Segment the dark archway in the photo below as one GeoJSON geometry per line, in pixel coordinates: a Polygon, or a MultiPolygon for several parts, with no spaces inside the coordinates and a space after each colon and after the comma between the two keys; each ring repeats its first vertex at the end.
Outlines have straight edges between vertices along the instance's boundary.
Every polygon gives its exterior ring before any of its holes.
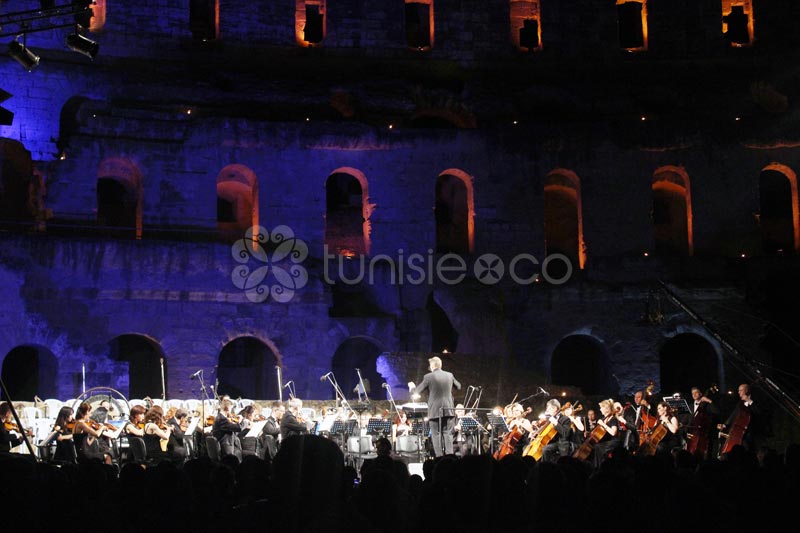
{"type": "Polygon", "coordinates": [[[690,392],[691,387],[696,386],[704,390],[713,384],[719,384],[718,363],[717,353],[713,345],[705,338],[695,333],[683,333],[673,337],[663,344],[659,352],[661,383],[661,391],[665,396],[678,392],[685,396],[690,392]]]}
{"type": "Polygon", "coordinates": [[[452,352],[457,351],[459,334],[452,324],[446,313],[438,304],[435,300],[432,292],[428,297],[426,308],[430,316],[431,338],[431,352],[442,352],[445,350],[452,352]]]}
{"type": "Polygon", "coordinates": [[[436,224],[436,253],[444,253],[468,254],[472,251],[473,241],[473,216],[471,184],[467,175],[459,171],[449,170],[438,176],[435,188],[435,207],[434,211],[436,224]]]}
{"type": "Polygon", "coordinates": [[[358,176],[340,169],[329,176],[326,182],[326,207],[325,230],[325,243],[331,253],[348,257],[352,257],[368,253],[368,248],[365,237],[365,213],[364,204],[366,179],[360,175],[358,176]]]}
{"type": "MultiPolygon", "coordinates": [[[[126,362],[128,366],[128,385],[127,390],[128,398],[140,399],[145,397],[160,398],[162,394],[161,364],[164,359],[164,376],[167,376],[166,361],[161,346],[153,340],[145,336],[136,334],[123,334],[109,342],[109,357],[115,361],[126,362]]],[[[126,392],[125,382],[117,384],[117,389],[126,392]]],[[[169,397],[168,388],[165,394],[169,397]]]]}
{"type": "MultiPolygon", "coordinates": [[[[379,396],[383,398],[379,393],[384,379],[377,371],[376,362],[379,355],[384,351],[376,342],[364,337],[353,337],[346,340],[340,344],[333,356],[331,366],[337,381],[346,398],[358,399],[359,395],[356,389],[359,383],[357,369],[359,369],[362,377],[365,381],[366,392],[370,399],[375,399],[379,396]]],[[[330,392],[329,398],[333,398],[333,391],[330,392]]]]}
{"type": "Polygon", "coordinates": [[[785,167],[778,165],[772,165],[761,172],[759,182],[760,221],[763,251],[768,254],[791,254],[795,252],[797,239],[796,206],[796,194],[794,182],[794,174],[785,167]]]}
{"type": "Polygon", "coordinates": [[[579,387],[585,395],[617,395],[619,387],[614,380],[609,368],[609,359],[605,348],[601,342],[592,336],[579,334],[568,336],[561,340],[554,350],[551,359],[551,383],[579,387]]]}
{"type": "Polygon", "coordinates": [[[274,370],[278,362],[276,355],[268,345],[258,338],[249,336],[236,338],[224,346],[219,355],[217,375],[219,381],[218,394],[226,394],[234,398],[243,398],[256,400],[273,399],[278,399],[277,382],[277,376],[274,370]]]}
{"type": "Polygon", "coordinates": [[[29,221],[33,218],[28,208],[29,190],[33,175],[33,165],[30,152],[20,142],[8,139],[0,139],[0,223],[11,222],[10,227],[15,227],[14,222],[29,221]]]}
{"type": "MultiPolygon", "coordinates": [[[[58,397],[58,389],[56,381],[58,374],[58,363],[56,358],[50,350],[41,346],[33,345],[21,345],[8,352],[3,360],[2,369],[2,379],[8,389],[9,396],[12,401],[34,401],[34,395],[43,398],[51,398],[58,397]]],[[[3,395],[4,400],[10,399],[3,395]]]]}

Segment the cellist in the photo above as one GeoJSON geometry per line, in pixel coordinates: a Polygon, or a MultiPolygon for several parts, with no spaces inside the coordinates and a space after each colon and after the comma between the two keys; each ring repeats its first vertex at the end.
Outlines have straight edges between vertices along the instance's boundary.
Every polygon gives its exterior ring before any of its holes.
{"type": "MultiPolygon", "coordinates": [[[[546,403],[545,418],[555,429],[556,433],[544,447],[542,454],[542,460],[555,463],[560,456],[570,456],[573,450],[571,444],[573,433],[573,421],[562,411],[560,402],[557,399],[553,398],[546,403]]],[[[568,401],[564,409],[571,409],[571,405],[568,401]]]]}
{"type": "Polygon", "coordinates": [[[597,425],[603,428],[606,431],[599,441],[594,445],[593,456],[593,460],[595,468],[600,467],[605,460],[620,447],[622,443],[620,439],[619,428],[619,422],[614,413],[614,401],[610,399],[606,399],[599,402],[601,414],[597,421],[597,425]]]}
{"type": "Polygon", "coordinates": [[[733,411],[724,424],[718,424],[717,428],[722,432],[731,432],[735,425],[739,424],[745,427],[744,431],[741,437],[741,441],[737,443],[742,445],[746,449],[750,451],[755,451],[755,439],[759,422],[758,418],[761,412],[758,406],[753,400],[748,383],[739,384],[738,393],[740,400],[733,411]],[[742,423],[746,420],[746,424],[742,423]]]}

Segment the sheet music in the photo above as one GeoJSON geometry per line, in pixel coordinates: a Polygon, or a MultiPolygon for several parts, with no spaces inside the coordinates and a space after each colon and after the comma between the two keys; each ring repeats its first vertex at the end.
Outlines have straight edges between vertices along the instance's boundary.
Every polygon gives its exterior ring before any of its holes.
{"type": "Polygon", "coordinates": [[[251,427],[245,437],[259,437],[264,428],[268,421],[264,420],[262,421],[253,422],[251,427]]]}
{"type": "Polygon", "coordinates": [[[190,420],[189,424],[186,431],[183,433],[186,435],[193,435],[196,430],[198,425],[201,418],[199,417],[192,417],[190,420]]]}
{"type": "Polygon", "coordinates": [[[317,429],[317,433],[324,432],[330,432],[332,426],[334,422],[337,418],[336,414],[332,415],[327,415],[321,420],[317,429]]]}

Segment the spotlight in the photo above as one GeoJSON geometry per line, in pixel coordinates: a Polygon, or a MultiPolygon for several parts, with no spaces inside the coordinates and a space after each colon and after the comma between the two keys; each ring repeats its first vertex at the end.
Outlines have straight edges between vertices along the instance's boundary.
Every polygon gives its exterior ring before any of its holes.
{"type": "Polygon", "coordinates": [[[67,47],[73,51],[80,53],[92,59],[96,56],[99,50],[99,44],[75,32],[67,36],[66,41],[67,47]]]}
{"type": "Polygon", "coordinates": [[[11,41],[8,46],[8,50],[9,56],[13,58],[29,72],[38,66],[40,59],[41,58],[17,40],[11,41]]]}

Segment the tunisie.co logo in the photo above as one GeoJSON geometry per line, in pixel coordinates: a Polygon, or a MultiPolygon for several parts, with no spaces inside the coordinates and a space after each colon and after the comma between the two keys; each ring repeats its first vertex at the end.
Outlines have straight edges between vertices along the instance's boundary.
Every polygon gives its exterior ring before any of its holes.
{"type": "Polygon", "coordinates": [[[284,225],[274,227],[271,233],[262,226],[254,226],[248,229],[243,238],[233,244],[231,250],[233,259],[241,264],[235,267],[231,274],[232,283],[238,288],[243,290],[250,301],[258,303],[263,302],[271,296],[276,302],[285,303],[290,301],[296,292],[308,283],[308,272],[301,264],[308,255],[308,247],[304,241],[296,237],[292,229],[284,225]],[[257,265],[252,270],[249,264],[252,258],[257,265]]]}

